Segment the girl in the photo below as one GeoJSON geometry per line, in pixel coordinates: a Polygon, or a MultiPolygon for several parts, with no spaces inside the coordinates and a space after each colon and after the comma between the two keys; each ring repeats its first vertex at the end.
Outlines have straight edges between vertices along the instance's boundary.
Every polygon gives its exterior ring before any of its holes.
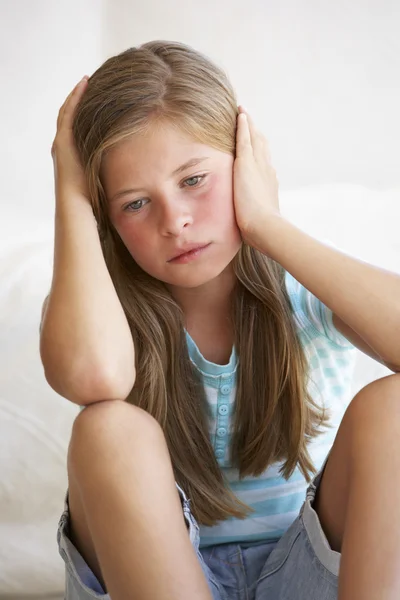
{"type": "Polygon", "coordinates": [[[60,394],[84,408],[74,422],[68,456],[69,487],[58,531],[59,550],[66,563],[66,600],[97,598],[117,600],[245,600],[391,600],[400,596],[400,487],[395,479],[400,467],[400,375],[394,374],[367,385],[350,403],[349,395],[355,346],[397,372],[400,368],[400,276],[351,257],[307,235],[280,214],[277,178],[270,162],[266,141],[243,108],[238,109],[235,95],[224,73],[204,56],[184,44],[156,41],[128,50],[106,61],[90,79],[82,79],[61,108],[52,152],[55,166],[56,200],[54,278],[44,311],[41,335],[41,355],[48,383],[60,394]]]}

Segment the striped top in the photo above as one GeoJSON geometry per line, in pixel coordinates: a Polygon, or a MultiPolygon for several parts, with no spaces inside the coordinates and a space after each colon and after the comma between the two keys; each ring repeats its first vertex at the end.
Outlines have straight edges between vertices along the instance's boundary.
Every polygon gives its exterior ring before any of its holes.
{"type": "MultiPolygon", "coordinates": [[[[211,527],[200,526],[200,547],[218,544],[278,540],[297,517],[305,496],[307,482],[297,467],[290,479],[286,480],[279,474],[281,463],[272,464],[261,476],[239,479],[238,470],[231,466],[229,459],[231,419],[235,397],[238,360],[234,347],[228,365],[218,365],[205,360],[190,335],[186,332],[189,354],[192,362],[201,374],[210,410],[209,431],[217,460],[231,488],[238,498],[255,510],[244,520],[231,518],[211,527]]],[[[333,325],[331,311],[286,271],[286,286],[291,303],[296,328],[310,365],[310,375],[309,392],[315,400],[324,404],[330,411],[332,427],[309,443],[309,452],[315,466],[319,471],[331,447],[344,412],[351,399],[351,383],[356,353],[354,347],[333,325]]]]}

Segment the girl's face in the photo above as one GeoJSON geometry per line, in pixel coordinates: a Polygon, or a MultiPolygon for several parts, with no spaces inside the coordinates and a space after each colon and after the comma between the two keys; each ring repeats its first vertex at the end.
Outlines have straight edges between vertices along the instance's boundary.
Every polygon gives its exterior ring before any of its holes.
{"type": "Polygon", "coordinates": [[[133,136],[111,149],[105,157],[102,168],[102,180],[108,202],[110,219],[128,250],[139,266],[150,275],[172,286],[183,288],[193,288],[204,284],[220,275],[230,263],[241,246],[241,236],[235,218],[233,199],[233,156],[194,141],[171,126],[165,124],[153,128],[144,135],[133,136]],[[178,259],[173,258],[195,247],[204,248],[178,259]]]}

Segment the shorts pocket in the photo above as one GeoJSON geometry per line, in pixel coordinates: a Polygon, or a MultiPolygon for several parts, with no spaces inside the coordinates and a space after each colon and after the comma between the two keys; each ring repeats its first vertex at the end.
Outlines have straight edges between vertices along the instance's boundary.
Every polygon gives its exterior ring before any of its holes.
{"type": "Polygon", "coordinates": [[[59,523],[57,534],[59,552],[65,563],[66,570],[65,593],[65,600],[87,600],[91,599],[106,600],[110,600],[109,596],[104,590],[97,578],[83,558],[68,536],[69,518],[68,512],[64,511],[59,523]]]}
{"type": "Polygon", "coordinates": [[[274,598],[282,600],[290,600],[296,598],[296,600],[337,600],[338,577],[333,571],[326,568],[317,555],[304,526],[303,515],[306,509],[305,504],[302,513],[280,540],[268,559],[257,583],[256,600],[264,600],[264,598],[274,598]]]}
{"type": "Polygon", "coordinates": [[[183,512],[189,534],[190,540],[197,553],[199,549],[200,539],[199,526],[196,520],[192,514],[190,507],[190,501],[187,497],[185,493],[180,486],[176,482],[176,486],[180,497],[183,512]]]}
{"type": "Polygon", "coordinates": [[[331,573],[333,576],[338,577],[339,573],[340,561],[341,554],[333,550],[330,546],[322,527],[318,516],[311,503],[309,498],[305,503],[301,518],[309,542],[316,557],[327,571],[331,573]]]}
{"type": "Polygon", "coordinates": [[[259,577],[258,582],[272,575],[280,570],[284,565],[287,560],[292,549],[301,533],[301,525],[298,517],[278,542],[276,546],[269,556],[263,568],[259,577]]]}

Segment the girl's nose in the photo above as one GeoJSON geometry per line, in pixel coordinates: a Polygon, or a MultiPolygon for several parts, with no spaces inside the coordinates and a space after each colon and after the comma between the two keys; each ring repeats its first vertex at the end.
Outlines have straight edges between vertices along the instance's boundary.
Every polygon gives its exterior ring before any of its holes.
{"type": "Polygon", "coordinates": [[[182,233],[183,229],[193,223],[193,217],[190,213],[186,202],[171,202],[164,205],[160,216],[161,218],[161,229],[162,235],[169,236],[178,236],[182,233]]]}

